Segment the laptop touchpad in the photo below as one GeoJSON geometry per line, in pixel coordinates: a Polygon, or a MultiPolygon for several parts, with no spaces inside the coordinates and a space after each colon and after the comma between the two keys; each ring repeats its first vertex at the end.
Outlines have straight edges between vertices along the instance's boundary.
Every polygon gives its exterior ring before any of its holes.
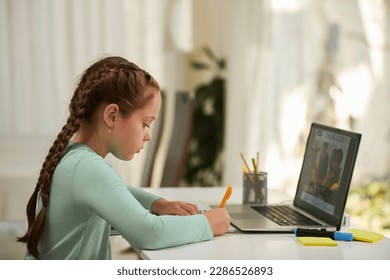
{"type": "Polygon", "coordinates": [[[262,231],[260,230],[268,228],[268,230],[277,229],[281,230],[279,226],[278,226],[273,222],[269,220],[265,219],[244,219],[242,220],[236,220],[234,221],[234,225],[245,231],[246,230],[257,230],[262,231]]]}

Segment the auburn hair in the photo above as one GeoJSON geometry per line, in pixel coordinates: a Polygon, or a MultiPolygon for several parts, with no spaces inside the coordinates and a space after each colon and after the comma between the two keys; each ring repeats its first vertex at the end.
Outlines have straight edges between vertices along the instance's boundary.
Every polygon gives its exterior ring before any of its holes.
{"type": "Polygon", "coordinates": [[[79,82],[75,90],[69,106],[70,113],[66,123],[58,135],[51,147],[43,163],[35,188],[31,197],[28,202],[26,210],[28,225],[25,235],[16,239],[20,242],[26,243],[28,252],[39,260],[38,243],[43,237],[45,225],[45,221],[49,200],[52,178],[56,167],[60,161],[64,151],[73,135],[78,131],[82,122],[85,122],[92,125],[95,113],[102,104],[117,104],[121,113],[126,116],[133,111],[144,106],[153,96],[153,94],[146,95],[147,89],[152,88],[157,89],[152,93],[160,91],[159,85],[152,76],[140,68],[135,64],[121,57],[113,56],[103,58],[92,65],[82,74],[79,82]],[[37,202],[40,197],[42,205],[37,214],[37,202]]]}

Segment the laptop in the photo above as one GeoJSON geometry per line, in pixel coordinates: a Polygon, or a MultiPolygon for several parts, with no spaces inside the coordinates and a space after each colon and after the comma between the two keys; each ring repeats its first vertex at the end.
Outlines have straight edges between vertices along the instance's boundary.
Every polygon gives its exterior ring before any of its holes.
{"type": "Polygon", "coordinates": [[[231,217],[231,224],[240,231],[249,232],[293,232],[297,227],[304,228],[330,230],[340,230],[355,163],[361,138],[361,134],[319,124],[313,122],[307,139],[305,153],[295,196],[293,202],[277,204],[257,205],[229,204],[225,206],[231,217]],[[293,212],[294,221],[290,221],[287,214],[279,211],[293,212]]]}

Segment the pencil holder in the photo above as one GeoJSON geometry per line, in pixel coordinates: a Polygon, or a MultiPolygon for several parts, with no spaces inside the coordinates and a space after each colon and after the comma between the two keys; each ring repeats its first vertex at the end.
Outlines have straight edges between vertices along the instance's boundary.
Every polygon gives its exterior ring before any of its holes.
{"type": "Polygon", "coordinates": [[[243,204],[259,205],[263,204],[267,204],[267,172],[260,172],[254,173],[243,173],[243,204]]]}

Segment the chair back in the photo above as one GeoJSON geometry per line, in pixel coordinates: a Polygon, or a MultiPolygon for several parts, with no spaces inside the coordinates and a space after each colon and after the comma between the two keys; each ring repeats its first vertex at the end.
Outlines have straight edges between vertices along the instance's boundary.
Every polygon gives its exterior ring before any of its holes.
{"type": "Polygon", "coordinates": [[[172,132],[170,140],[163,170],[160,187],[176,187],[180,185],[180,180],[183,173],[187,156],[189,144],[192,132],[194,105],[194,97],[192,93],[186,92],[177,92],[175,99],[175,112],[172,132]]]}

